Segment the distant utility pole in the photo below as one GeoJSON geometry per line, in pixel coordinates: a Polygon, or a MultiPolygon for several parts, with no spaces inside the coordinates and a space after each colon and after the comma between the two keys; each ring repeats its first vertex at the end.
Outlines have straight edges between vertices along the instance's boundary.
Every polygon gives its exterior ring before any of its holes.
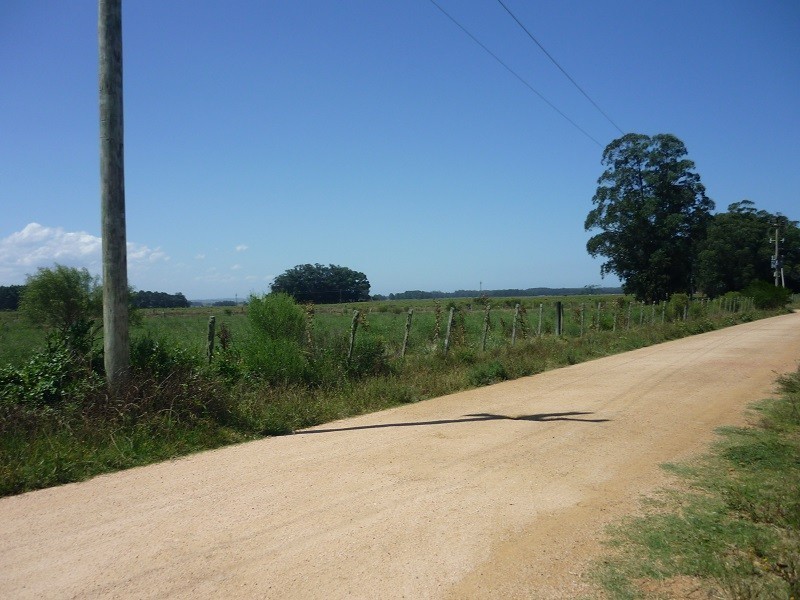
{"type": "MultiPolygon", "coordinates": [[[[784,275],[781,255],[779,245],[780,241],[779,232],[779,226],[777,222],[775,225],[775,232],[774,245],[775,243],[774,254],[771,260],[772,266],[774,270],[774,284],[777,288],[779,285],[779,277],[780,279],[780,286],[785,287],[784,275]]],[[[773,240],[769,241],[773,243],[773,240]]]]}
{"type": "Polygon", "coordinates": [[[112,390],[116,390],[127,378],[130,365],[128,322],[128,298],[123,143],[123,93],[121,0],[99,0],[98,9],[100,146],[102,259],[103,263],[103,297],[104,361],[107,381],[112,390]]]}

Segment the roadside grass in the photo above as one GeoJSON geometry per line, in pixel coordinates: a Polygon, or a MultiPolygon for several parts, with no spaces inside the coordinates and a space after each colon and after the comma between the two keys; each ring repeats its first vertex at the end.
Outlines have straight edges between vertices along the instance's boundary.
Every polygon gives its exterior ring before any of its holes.
{"type": "MultiPolygon", "coordinates": [[[[352,306],[318,307],[313,323],[312,344],[304,349],[309,370],[304,381],[271,381],[248,369],[242,357],[247,340],[247,319],[241,310],[201,309],[143,311],[143,323],[133,331],[132,354],[135,368],[124,397],[109,397],[101,379],[82,358],[66,366],[63,348],[21,356],[17,365],[0,355],[0,495],[8,495],[88,478],[101,473],[145,464],[227,444],[287,433],[309,426],[523,376],[776,314],[756,311],[714,314],[695,320],[648,324],[649,306],[641,318],[645,326],[628,329],[617,322],[617,330],[585,327],[584,336],[535,335],[538,315],[529,310],[528,319],[533,322],[526,337],[520,333],[514,346],[509,341],[513,308],[502,306],[496,311],[486,351],[481,350],[483,309],[463,305],[463,329],[455,331],[449,353],[442,353],[443,324],[435,341],[435,304],[416,305],[408,354],[399,357],[407,307],[386,303],[387,309],[368,312],[359,330],[353,360],[345,361],[352,306]],[[217,331],[224,323],[232,333],[229,348],[219,350],[210,366],[204,356],[205,329],[211,313],[217,316],[217,331]]],[[[45,339],[43,331],[32,328],[32,335],[45,339]]],[[[448,305],[440,304],[442,316],[448,305]]]]}
{"type": "Polygon", "coordinates": [[[610,529],[610,553],[594,573],[611,599],[665,598],[800,599],[800,370],[778,378],[779,397],[754,404],[755,425],[745,428],[726,427],[718,430],[721,437],[710,454],[689,463],[664,466],[678,477],[678,484],[646,502],[644,516],[629,519],[610,529]]]}

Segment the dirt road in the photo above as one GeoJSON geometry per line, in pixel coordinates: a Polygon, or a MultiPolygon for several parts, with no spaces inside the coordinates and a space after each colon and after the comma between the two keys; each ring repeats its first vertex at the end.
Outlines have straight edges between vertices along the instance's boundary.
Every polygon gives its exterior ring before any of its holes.
{"type": "Polygon", "coordinates": [[[68,485],[0,500],[0,598],[380,598],[570,598],[594,595],[583,574],[589,559],[597,555],[605,524],[637,509],[638,498],[666,481],[658,465],[703,451],[718,425],[743,423],[746,404],[769,394],[776,374],[795,369],[800,355],[800,313],[731,328],[534,376],[330,424],[290,436],[268,439],[68,485]]]}

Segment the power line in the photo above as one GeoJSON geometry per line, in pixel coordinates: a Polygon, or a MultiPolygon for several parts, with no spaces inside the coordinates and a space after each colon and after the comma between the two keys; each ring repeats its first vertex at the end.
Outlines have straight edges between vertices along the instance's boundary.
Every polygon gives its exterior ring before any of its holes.
{"type": "Polygon", "coordinates": [[[434,0],[429,1],[486,52],[508,71],[513,75],[531,91],[566,120],[593,142],[602,148],[603,145],[582,128],[538,91],[534,88],[523,78],[511,68],[445,10],[434,0]]]}
{"type": "Polygon", "coordinates": [[[542,45],[516,16],[511,11],[502,0],[497,0],[498,2],[514,20],[537,45],[553,63],[586,98],[623,136],[625,133],[600,107],[581,87],[542,45]]]}

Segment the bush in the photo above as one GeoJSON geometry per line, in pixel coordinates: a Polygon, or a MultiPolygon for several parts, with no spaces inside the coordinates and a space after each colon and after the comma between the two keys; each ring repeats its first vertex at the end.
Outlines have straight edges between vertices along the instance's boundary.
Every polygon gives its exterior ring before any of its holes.
{"type": "Polygon", "coordinates": [[[347,366],[347,371],[349,375],[353,377],[376,376],[387,374],[390,370],[386,354],[385,341],[381,338],[374,338],[364,336],[356,341],[353,355],[347,366]]]}
{"type": "Polygon", "coordinates": [[[52,268],[39,268],[36,274],[28,276],[20,301],[20,311],[31,323],[40,324],[54,331],[73,349],[84,354],[90,350],[94,340],[94,335],[99,328],[94,322],[102,315],[102,292],[97,279],[90,274],[87,269],[72,268],[57,264],[52,268]]]}
{"type": "Polygon", "coordinates": [[[683,293],[676,293],[671,296],[667,305],[667,319],[671,321],[678,321],[683,320],[684,312],[689,305],[689,298],[687,294],[683,293]]]}
{"type": "Polygon", "coordinates": [[[134,338],[131,343],[131,366],[135,369],[150,374],[158,379],[163,379],[175,373],[186,373],[198,366],[197,358],[184,348],[171,344],[163,339],[158,339],[148,332],[144,335],[134,338]]]}
{"type": "Polygon", "coordinates": [[[39,408],[56,405],[68,401],[81,401],[87,391],[98,386],[100,379],[89,370],[84,362],[62,342],[53,337],[48,340],[46,349],[33,355],[27,363],[18,368],[8,365],[0,369],[0,404],[7,409],[14,406],[24,406],[30,408],[39,408]]]}
{"type": "Polygon", "coordinates": [[[743,296],[753,298],[754,305],[758,309],[774,309],[782,307],[788,304],[791,298],[791,291],[786,288],[777,287],[770,283],[763,281],[754,281],[741,292],[743,296]]]}
{"type": "Polygon", "coordinates": [[[305,317],[303,309],[287,294],[277,293],[259,297],[251,295],[248,305],[249,335],[242,344],[242,359],[248,371],[272,383],[291,383],[303,381],[308,373],[307,361],[302,349],[302,342],[305,331],[305,317]]]}
{"type": "Polygon", "coordinates": [[[471,385],[478,386],[483,386],[487,385],[508,379],[508,374],[503,364],[496,360],[491,362],[479,365],[471,369],[468,375],[468,380],[471,385]]]}

